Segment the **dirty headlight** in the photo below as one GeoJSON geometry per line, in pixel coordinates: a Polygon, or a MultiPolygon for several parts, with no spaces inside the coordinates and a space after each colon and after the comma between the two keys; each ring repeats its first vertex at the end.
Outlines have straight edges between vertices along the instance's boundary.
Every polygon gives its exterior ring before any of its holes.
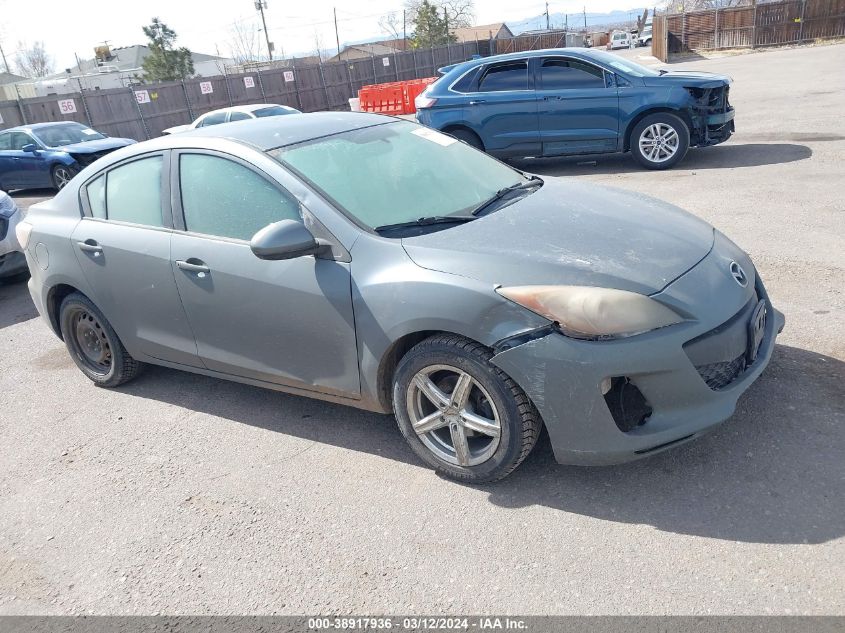
{"type": "Polygon", "coordinates": [[[582,286],[529,285],[497,288],[498,293],[532,311],[557,323],[565,335],[582,339],[597,339],[620,338],[631,336],[682,322],[683,318],[668,307],[642,294],[616,289],[582,286]]]}

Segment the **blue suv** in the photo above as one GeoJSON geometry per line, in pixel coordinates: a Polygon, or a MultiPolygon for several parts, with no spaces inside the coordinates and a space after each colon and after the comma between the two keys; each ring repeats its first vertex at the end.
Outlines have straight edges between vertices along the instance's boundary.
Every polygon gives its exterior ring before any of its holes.
{"type": "Polygon", "coordinates": [[[666,169],[680,162],[690,146],[709,146],[726,141],[734,131],[734,111],[728,100],[730,77],[698,72],[672,72],[651,69],[611,53],[586,49],[550,49],[480,58],[440,69],[443,75],[416,99],[417,120],[498,157],[558,156],[630,151],[639,164],[652,169],[666,169]]]}

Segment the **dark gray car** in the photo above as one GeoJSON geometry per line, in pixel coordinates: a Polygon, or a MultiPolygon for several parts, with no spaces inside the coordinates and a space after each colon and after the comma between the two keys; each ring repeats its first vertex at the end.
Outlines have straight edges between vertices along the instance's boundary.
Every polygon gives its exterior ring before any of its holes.
{"type": "Polygon", "coordinates": [[[78,367],[97,384],[114,387],[133,378],[147,362],[394,414],[406,439],[422,460],[453,478],[476,482],[495,480],[509,474],[530,452],[544,423],[559,463],[604,464],[634,459],[690,439],[732,415],[738,398],[764,370],[783,324],[747,255],[714,228],[674,207],[640,195],[573,182],[549,183],[515,170],[453,138],[406,121],[369,114],[324,113],[239,122],[146,142],[114,152],[86,169],[52,200],[34,206],[17,231],[32,273],[29,289],[41,314],[64,341],[78,367]]]}

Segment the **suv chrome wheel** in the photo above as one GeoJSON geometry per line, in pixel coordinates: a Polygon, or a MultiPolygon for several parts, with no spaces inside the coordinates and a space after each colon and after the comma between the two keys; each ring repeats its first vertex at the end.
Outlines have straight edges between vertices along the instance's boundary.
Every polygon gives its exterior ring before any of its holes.
{"type": "Polygon", "coordinates": [[[407,410],[414,431],[425,446],[438,458],[448,463],[461,466],[473,466],[483,463],[492,457],[499,445],[501,430],[500,416],[487,391],[468,373],[450,365],[434,365],[425,368],[415,374],[407,389],[407,410]]]}
{"type": "Polygon", "coordinates": [[[677,153],[680,143],[680,139],[676,130],[671,126],[665,123],[654,123],[643,130],[639,138],[639,147],[642,154],[646,159],[655,163],[661,163],[669,160],[677,153]]]}

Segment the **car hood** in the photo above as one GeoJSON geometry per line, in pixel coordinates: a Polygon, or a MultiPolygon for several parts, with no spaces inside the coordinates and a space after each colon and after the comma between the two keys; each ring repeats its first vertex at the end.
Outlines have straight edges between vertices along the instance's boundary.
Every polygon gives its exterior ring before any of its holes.
{"type": "Polygon", "coordinates": [[[420,267],[472,278],[495,285],[555,284],[600,286],[651,294],[658,292],[704,258],[712,248],[715,234],[711,226],[678,208],[644,195],[583,183],[556,183],[547,181],[538,191],[480,219],[423,235],[401,239],[403,246],[411,259],[420,267]]]}
{"type": "Polygon", "coordinates": [[[78,154],[85,153],[95,153],[119,148],[136,143],[133,139],[115,138],[108,137],[103,139],[98,139],[52,148],[55,151],[61,151],[78,154]]]}
{"type": "Polygon", "coordinates": [[[645,85],[655,87],[670,85],[679,85],[691,87],[708,88],[714,88],[728,85],[733,82],[730,77],[714,73],[694,71],[682,71],[670,71],[662,75],[654,77],[645,77],[643,80],[645,85]]]}

